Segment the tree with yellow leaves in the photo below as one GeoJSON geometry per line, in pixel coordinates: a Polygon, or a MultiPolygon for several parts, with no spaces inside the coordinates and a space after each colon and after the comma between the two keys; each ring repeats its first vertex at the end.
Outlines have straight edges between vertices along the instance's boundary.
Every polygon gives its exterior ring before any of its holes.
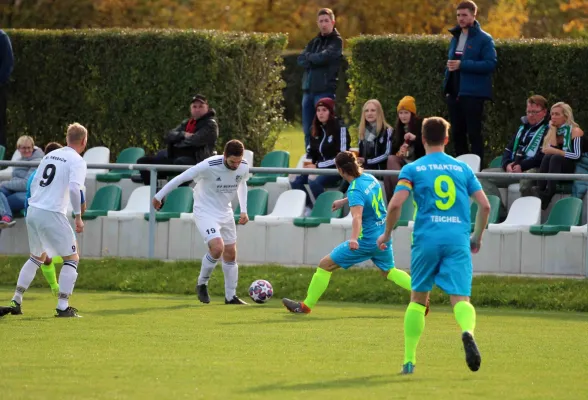
{"type": "Polygon", "coordinates": [[[529,20],[528,0],[498,0],[497,4],[492,7],[489,11],[487,21],[484,25],[484,29],[490,33],[495,38],[516,38],[521,37],[524,26],[529,20]]]}

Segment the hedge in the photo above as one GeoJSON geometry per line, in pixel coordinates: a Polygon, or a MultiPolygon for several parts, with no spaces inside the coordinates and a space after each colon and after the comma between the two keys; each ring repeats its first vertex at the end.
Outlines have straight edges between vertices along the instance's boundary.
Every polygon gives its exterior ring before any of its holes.
{"type": "MultiPolygon", "coordinates": [[[[81,259],[76,287],[80,289],[154,293],[194,294],[194,289],[200,266],[200,262],[166,262],[155,260],[107,259],[81,259]]],[[[487,276],[475,276],[473,283],[473,303],[477,306],[518,308],[540,310],[563,310],[588,312],[588,279],[560,279],[487,276]]],[[[375,269],[352,269],[335,272],[329,286],[322,299],[331,301],[405,305],[409,302],[409,293],[381,277],[375,269]]],[[[267,279],[273,284],[276,302],[285,297],[300,299],[304,298],[315,268],[296,268],[273,265],[240,267],[238,294],[247,299],[248,284],[257,279],[267,279]]],[[[0,285],[14,286],[21,267],[26,260],[26,256],[0,256],[0,285]]],[[[225,293],[222,272],[217,271],[213,276],[209,287],[211,295],[221,296],[225,293]]],[[[432,292],[431,305],[449,304],[449,298],[436,289],[432,292]]],[[[47,287],[47,296],[51,295],[42,273],[38,273],[32,287],[47,287]]]]}
{"type": "Polygon", "coordinates": [[[260,157],[273,148],[277,136],[276,129],[282,121],[282,54],[287,42],[286,35],[185,30],[140,30],[108,29],[102,30],[8,30],[15,56],[15,66],[9,88],[8,113],[8,145],[11,150],[20,134],[31,134],[41,145],[54,140],[63,142],[65,127],[73,121],[81,122],[90,129],[89,146],[109,146],[114,159],[121,149],[130,146],[142,146],[149,153],[163,147],[163,134],[189,116],[189,100],[195,92],[205,94],[218,115],[221,137],[218,143],[218,151],[229,138],[243,139],[247,147],[260,157]]]}
{"type": "MultiPolygon", "coordinates": [[[[584,129],[588,129],[588,107],[581,103],[585,99],[588,82],[585,62],[588,58],[588,41],[554,40],[498,40],[496,44],[498,59],[498,65],[494,77],[494,98],[492,103],[487,103],[484,130],[487,156],[485,160],[490,161],[490,156],[501,154],[508,141],[515,133],[525,112],[525,101],[531,94],[542,94],[552,104],[558,101],[565,101],[572,106],[576,120],[584,129]]],[[[371,98],[380,99],[390,122],[394,121],[396,105],[403,96],[410,95],[416,97],[418,113],[423,116],[439,115],[448,118],[447,108],[442,93],[442,84],[449,42],[449,36],[416,36],[389,35],[385,36],[361,36],[349,40],[351,51],[349,75],[350,92],[349,99],[354,124],[360,119],[362,103],[371,98]]]]}

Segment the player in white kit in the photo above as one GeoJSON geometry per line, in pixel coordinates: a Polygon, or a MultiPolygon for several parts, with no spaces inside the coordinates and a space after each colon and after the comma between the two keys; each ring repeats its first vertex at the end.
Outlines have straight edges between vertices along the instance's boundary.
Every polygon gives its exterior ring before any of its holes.
{"type": "Polygon", "coordinates": [[[237,193],[240,206],[240,216],[239,223],[244,224],[248,223],[247,206],[247,182],[249,171],[249,165],[243,158],[244,148],[243,143],[237,140],[230,140],[225,146],[223,155],[209,157],[176,177],[166,184],[155,196],[153,203],[155,209],[159,209],[165,196],[184,182],[195,180],[193,213],[196,226],[209,248],[208,253],[203,257],[201,269],[196,288],[199,300],[204,303],[209,303],[210,299],[207,286],[211,275],[218,261],[222,257],[222,265],[225,281],[225,304],[247,304],[236,295],[236,291],[238,280],[238,266],[236,262],[236,227],[231,202],[237,193]]]}
{"type": "Polygon", "coordinates": [[[22,314],[21,307],[23,295],[33,280],[39,267],[45,260],[47,256],[61,256],[64,261],[59,277],[59,292],[55,317],[78,317],[77,310],[69,305],[69,298],[73,291],[76,279],[79,260],[75,235],[66,215],[68,204],[71,201],[75,217],[76,232],[81,233],[84,226],[81,216],[81,188],[85,182],[87,166],[81,155],[87,145],[87,129],[75,122],[67,127],[67,146],[47,154],[40,163],[31,184],[31,196],[26,216],[30,253],[30,257],[20,271],[14,296],[9,307],[0,307],[0,316],[10,313],[14,315],[22,314]]]}

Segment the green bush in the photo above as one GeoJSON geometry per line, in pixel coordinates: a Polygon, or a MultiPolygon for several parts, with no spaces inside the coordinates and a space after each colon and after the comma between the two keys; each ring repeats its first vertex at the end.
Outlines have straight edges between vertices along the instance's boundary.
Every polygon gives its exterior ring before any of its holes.
{"type": "MultiPolygon", "coordinates": [[[[588,81],[584,63],[588,56],[588,41],[536,40],[498,40],[496,45],[498,57],[498,65],[494,77],[494,100],[486,105],[484,132],[486,143],[486,161],[490,161],[490,157],[501,154],[508,141],[515,134],[525,110],[525,99],[533,94],[542,94],[552,104],[558,101],[565,101],[571,105],[577,122],[586,130],[588,126],[588,108],[582,106],[588,81]]],[[[385,36],[361,36],[349,40],[351,51],[349,75],[351,115],[356,124],[359,119],[363,103],[370,98],[376,98],[381,101],[390,123],[395,120],[395,109],[398,102],[405,95],[416,97],[418,113],[423,116],[441,116],[448,118],[447,109],[442,92],[442,86],[449,42],[449,36],[413,36],[389,35],[385,36]]]]}
{"type": "Polygon", "coordinates": [[[287,42],[285,35],[183,30],[109,30],[8,30],[15,56],[15,66],[9,89],[8,114],[8,145],[13,149],[19,134],[30,134],[42,145],[50,141],[64,141],[65,126],[76,120],[90,128],[89,146],[108,145],[114,159],[121,149],[130,146],[144,147],[149,154],[163,146],[163,135],[189,115],[189,100],[195,92],[206,94],[211,106],[217,111],[221,137],[218,143],[218,151],[230,137],[240,139],[259,157],[272,150],[282,118],[282,54],[287,42]]]}
{"type": "MultiPolygon", "coordinates": [[[[286,85],[283,91],[284,118],[291,122],[301,122],[301,105],[303,93],[302,90],[302,80],[304,69],[297,64],[297,58],[301,50],[283,52],[284,68],[282,75],[286,85]]],[[[347,81],[347,76],[346,72],[348,67],[347,59],[344,59],[341,66],[339,73],[338,85],[336,93],[336,103],[337,113],[347,121],[349,120],[349,107],[347,101],[347,97],[349,93],[349,87],[347,81]]]]}
{"type": "MultiPolygon", "coordinates": [[[[167,262],[152,260],[109,259],[81,259],[76,287],[80,289],[162,293],[193,294],[200,262],[167,262]]],[[[588,312],[588,279],[556,279],[488,276],[476,276],[473,281],[472,300],[476,306],[517,308],[543,310],[564,310],[588,312]]],[[[409,293],[381,277],[375,269],[352,269],[335,272],[329,286],[322,299],[332,301],[389,304],[408,304],[409,293]]],[[[246,298],[249,284],[257,279],[268,279],[274,287],[276,301],[283,297],[304,299],[315,268],[295,268],[272,265],[240,267],[238,294],[246,298]]],[[[27,256],[0,256],[0,285],[15,285],[21,267],[26,260],[27,256]]],[[[212,275],[210,295],[221,296],[225,293],[221,270],[212,275]]],[[[449,298],[435,288],[431,297],[431,304],[449,304],[449,298]]],[[[49,287],[39,272],[32,287],[49,287]]]]}

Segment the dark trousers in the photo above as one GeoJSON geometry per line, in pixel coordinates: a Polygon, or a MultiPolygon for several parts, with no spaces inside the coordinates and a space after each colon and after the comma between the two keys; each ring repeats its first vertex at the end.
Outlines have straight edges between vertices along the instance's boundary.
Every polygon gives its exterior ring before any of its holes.
{"type": "MultiPolygon", "coordinates": [[[[175,165],[196,165],[196,159],[192,157],[184,157],[168,158],[168,150],[160,150],[156,155],[152,156],[145,156],[138,159],[137,164],[175,165]]],[[[141,176],[143,181],[145,185],[150,185],[150,171],[140,171],[141,176]]],[[[171,175],[177,174],[174,172],[167,172],[163,171],[157,173],[157,179],[164,179],[171,175]]]]}
{"type": "MultiPolygon", "coordinates": [[[[575,160],[570,159],[559,155],[545,155],[542,160],[539,173],[575,173],[575,160]]],[[[556,186],[559,181],[553,180],[542,180],[537,182],[541,198],[544,203],[549,204],[549,203],[556,192],[556,186]]]]}
{"type": "MultiPolygon", "coordinates": [[[[315,180],[308,180],[309,175],[298,175],[295,179],[291,184],[291,189],[298,189],[304,191],[306,194],[305,184],[308,184],[313,195],[316,199],[319,195],[323,193],[325,186],[329,185],[333,185],[337,183],[342,178],[338,175],[318,175],[315,180]]],[[[312,202],[309,195],[306,200],[307,207],[312,207],[312,202]]]]}
{"type": "Polygon", "coordinates": [[[481,160],[481,165],[483,165],[484,147],[484,143],[482,133],[482,124],[484,105],[484,99],[476,97],[463,96],[456,98],[449,94],[446,98],[447,101],[451,126],[451,133],[450,140],[453,142],[456,156],[471,153],[478,155],[481,160]],[[471,147],[471,152],[468,145],[468,140],[471,147]]]}
{"type": "Polygon", "coordinates": [[[6,139],[7,135],[6,131],[7,119],[6,113],[7,107],[7,85],[0,85],[0,145],[6,147],[6,139]]]}

